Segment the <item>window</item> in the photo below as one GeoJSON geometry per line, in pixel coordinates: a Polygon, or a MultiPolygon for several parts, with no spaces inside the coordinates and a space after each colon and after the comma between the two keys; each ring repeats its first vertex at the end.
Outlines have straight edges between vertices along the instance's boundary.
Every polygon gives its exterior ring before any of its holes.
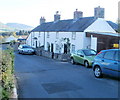
{"type": "Polygon", "coordinates": [[[96,55],[96,51],[92,50],[83,50],[84,54],[87,56],[89,56],[96,55]]]}
{"type": "Polygon", "coordinates": [[[24,46],[21,48],[32,48],[29,46],[24,46]]]}
{"type": "Polygon", "coordinates": [[[109,51],[105,53],[104,58],[107,59],[114,60],[114,57],[115,51],[109,51]]]}
{"type": "Polygon", "coordinates": [[[76,38],[76,32],[72,32],[72,39],[75,40],[76,38]]]}
{"type": "Polygon", "coordinates": [[[60,38],[59,37],[59,32],[56,32],[56,39],[60,38]]]}
{"type": "Polygon", "coordinates": [[[103,57],[105,53],[106,52],[100,52],[96,55],[99,57],[103,58],[103,57]]]}
{"type": "Polygon", "coordinates": [[[51,37],[50,36],[49,32],[47,32],[47,38],[51,37]]]}
{"type": "Polygon", "coordinates": [[[77,55],[83,55],[83,52],[80,50],[78,50],[77,53],[77,55]]]}
{"type": "Polygon", "coordinates": [[[74,54],[75,50],[75,45],[72,44],[72,51],[74,54]]]}
{"type": "Polygon", "coordinates": [[[120,51],[117,51],[115,54],[115,59],[116,61],[120,61],[120,51]]]}
{"type": "Polygon", "coordinates": [[[56,51],[60,50],[59,49],[59,45],[57,43],[56,45],[56,51]]]}

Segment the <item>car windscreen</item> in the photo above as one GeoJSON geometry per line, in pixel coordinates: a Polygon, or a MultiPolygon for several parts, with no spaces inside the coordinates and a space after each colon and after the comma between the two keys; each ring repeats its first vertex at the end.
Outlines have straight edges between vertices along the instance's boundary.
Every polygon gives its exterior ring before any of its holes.
{"type": "Polygon", "coordinates": [[[29,46],[24,46],[21,48],[32,48],[29,46]]]}
{"type": "Polygon", "coordinates": [[[96,51],[92,50],[83,50],[84,54],[87,56],[91,56],[96,55],[96,51]]]}

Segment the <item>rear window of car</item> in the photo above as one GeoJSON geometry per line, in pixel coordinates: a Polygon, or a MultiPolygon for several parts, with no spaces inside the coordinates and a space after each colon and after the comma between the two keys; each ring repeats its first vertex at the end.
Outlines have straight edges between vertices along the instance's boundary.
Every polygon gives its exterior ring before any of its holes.
{"type": "Polygon", "coordinates": [[[107,59],[114,60],[115,51],[107,51],[106,53],[105,51],[104,58],[107,59]]]}

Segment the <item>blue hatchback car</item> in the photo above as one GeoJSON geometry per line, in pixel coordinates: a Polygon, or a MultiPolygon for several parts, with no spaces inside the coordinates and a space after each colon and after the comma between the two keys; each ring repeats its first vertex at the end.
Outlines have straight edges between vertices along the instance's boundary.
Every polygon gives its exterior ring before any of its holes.
{"type": "Polygon", "coordinates": [[[111,76],[111,75],[116,77],[119,78],[120,78],[120,49],[109,49],[107,50],[103,50],[98,53],[94,59],[93,65],[92,65],[95,77],[100,78],[104,75],[102,74],[107,74],[111,76]]]}

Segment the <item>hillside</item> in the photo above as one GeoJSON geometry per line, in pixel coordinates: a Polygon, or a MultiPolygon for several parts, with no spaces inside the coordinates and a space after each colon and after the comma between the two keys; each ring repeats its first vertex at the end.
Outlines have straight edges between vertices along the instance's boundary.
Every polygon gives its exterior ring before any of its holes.
{"type": "Polygon", "coordinates": [[[28,31],[33,29],[33,27],[31,26],[26,25],[17,23],[9,23],[5,24],[1,22],[0,23],[0,32],[10,32],[22,30],[27,30],[28,31]]]}
{"type": "Polygon", "coordinates": [[[34,27],[23,24],[17,23],[7,23],[6,25],[11,28],[13,28],[19,30],[29,30],[34,29],[32,28],[34,27]]]}
{"type": "Polygon", "coordinates": [[[0,32],[7,32],[15,30],[11,28],[1,22],[0,23],[0,32]]]}

